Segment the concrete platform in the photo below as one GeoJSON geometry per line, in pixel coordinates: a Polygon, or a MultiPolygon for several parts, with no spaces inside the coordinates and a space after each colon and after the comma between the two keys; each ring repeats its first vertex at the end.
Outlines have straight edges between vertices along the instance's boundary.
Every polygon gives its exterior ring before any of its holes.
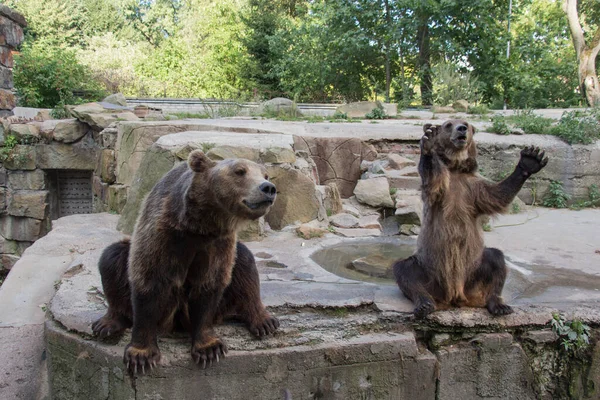
{"type": "MultiPolygon", "coordinates": [[[[0,390],[14,398],[93,399],[281,399],[284,388],[290,391],[293,399],[355,399],[560,398],[573,389],[578,398],[598,398],[600,385],[600,347],[596,345],[600,318],[598,298],[524,298],[518,301],[515,314],[493,319],[485,310],[465,309],[436,312],[424,321],[415,321],[411,315],[412,305],[393,285],[378,285],[341,278],[324,270],[309,257],[314,252],[341,243],[363,245],[366,239],[348,239],[329,234],[318,240],[301,240],[292,231],[272,232],[264,241],[247,243],[257,257],[261,277],[263,301],[281,321],[281,328],[274,336],[261,340],[254,339],[242,326],[229,322],[216,329],[230,346],[230,355],[205,371],[193,363],[189,354],[189,341],[184,334],[159,338],[163,359],[158,369],[134,380],[125,374],[122,362],[123,347],[129,342],[129,332],[118,341],[100,342],[91,337],[90,324],[106,310],[96,263],[104,246],[122,237],[115,229],[117,217],[106,213],[62,218],[51,233],[28,249],[0,290],[2,304],[12,304],[0,310],[0,373],[0,390]],[[556,336],[550,329],[550,322],[555,311],[570,319],[577,318],[592,326],[593,346],[581,355],[583,363],[575,363],[561,352],[556,336]],[[26,301],[19,301],[19,289],[39,285],[40,298],[29,294],[26,301]],[[45,308],[39,306],[57,288],[57,292],[47,306],[44,340],[41,331],[45,308]],[[43,387],[46,358],[50,395],[43,387]],[[36,266],[38,274],[25,274],[36,266]]],[[[591,234],[600,221],[600,210],[579,211],[534,209],[529,212],[540,216],[527,220],[527,214],[501,217],[486,238],[488,245],[500,247],[515,264],[535,276],[547,274],[537,266],[596,277],[600,272],[597,238],[591,234]]],[[[546,287],[561,286],[562,274],[546,287]]]]}

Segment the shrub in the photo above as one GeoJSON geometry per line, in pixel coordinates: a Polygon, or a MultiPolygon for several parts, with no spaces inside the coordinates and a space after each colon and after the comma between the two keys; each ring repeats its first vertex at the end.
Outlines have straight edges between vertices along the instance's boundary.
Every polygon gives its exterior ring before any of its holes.
{"type": "Polygon", "coordinates": [[[513,121],[516,126],[523,129],[524,133],[529,134],[549,134],[549,129],[553,122],[552,118],[547,118],[534,114],[532,110],[526,110],[522,111],[518,111],[514,116],[508,118],[513,121]]]}
{"type": "Polygon", "coordinates": [[[379,106],[375,108],[370,112],[364,116],[368,119],[384,119],[386,115],[384,110],[382,106],[379,106]]]}
{"type": "Polygon", "coordinates": [[[558,181],[552,180],[550,184],[548,192],[542,204],[547,207],[558,208],[567,208],[567,203],[570,197],[564,190],[562,183],[558,181]]]}
{"type": "Polygon", "coordinates": [[[586,111],[567,111],[563,113],[559,122],[550,129],[549,133],[559,137],[570,144],[580,143],[581,144],[591,144],[600,138],[600,109],[593,109],[586,111]]]}
{"type": "Polygon", "coordinates": [[[503,135],[507,135],[511,134],[512,130],[511,129],[507,123],[505,117],[500,115],[495,115],[497,116],[492,117],[492,126],[490,129],[492,133],[495,133],[503,135]]]}
{"type": "Polygon", "coordinates": [[[469,114],[482,115],[488,114],[490,111],[488,107],[484,104],[479,104],[481,105],[470,105],[468,108],[467,113],[469,114]]]}
{"type": "Polygon", "coordinates": [[[105,94],[100,88],[99,83],[94,80],[89,69],[79,63],[73,50],[34,45],[24,47],[21,53],[15,58],[14,81],[18,96],[20,105],[31,107],[52,108],[58,105],[72,104],[87,100],[94,100],[101,99],[105,94]],[[83,93],[79,98],[73,95],[74,90],[83,93]]]}
{"type": "Polygon", "coordinates": [[[348,119],[348,117],[347,113],[344,113],[337,111],[336,110],[332,117],[332,119],[348,119]]]}
{"type": "Polygon", "coordinates": [[[460,72],[458,66],[448,63],[439,63],[432,68],[433,78],[434,104],[449,105],[458,100],[465,100],[470,103],[474,103],[480,100],[478,95],[480,84],[475,76],[468,72],[460,72]]]}

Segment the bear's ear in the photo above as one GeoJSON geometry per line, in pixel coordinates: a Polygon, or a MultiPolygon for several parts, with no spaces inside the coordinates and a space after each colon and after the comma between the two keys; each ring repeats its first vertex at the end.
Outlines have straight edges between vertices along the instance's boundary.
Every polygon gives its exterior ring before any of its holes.
{"type": "Polygon", "coordinates": [[[196,172],[201,172],[205,171],[209,169],[215,165],[214,161],[210,160],[201,150],[194,150],[189,154],[188,159],[188,164],[191,169],[196,172]]]}

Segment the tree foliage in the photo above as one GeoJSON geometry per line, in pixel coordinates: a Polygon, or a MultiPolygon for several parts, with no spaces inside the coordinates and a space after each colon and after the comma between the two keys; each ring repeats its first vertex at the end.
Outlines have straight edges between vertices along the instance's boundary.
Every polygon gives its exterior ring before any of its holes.
{"type": "MultiPolygon", "coordinates": [[[[63,54],[83,71],[88,79],[101,85],[109,92],[120,91],[129,96],[268,98],[282,95],[304,101],[347,101],[371,99],[394,101],[402,105],[431,104],[447,105],[460,98],[499,107],[505,102],[515,108],[570,106],[582,103],[576,51],[572,45],[568,21],[562,9],[563,0],[513,0],[510,35],[508,31],[508,0],[296,0],[6,0],[7,4],[23,13],[29,22],[22,61],[34,56],[34,48],[58,58],[63,54]],[[507,59],[506,49],[510,40],[511,52],[507,59]]],[[[585,40],[591,43],[600,20],[598,0],[579,0],[578,10],[585,40]]],[[[47,89],[19,87],[28,80],[20,80],[17,87],[23,101],[29,101],[47,89]]],[[[14,69],[17,75],[33,77],[30,73],[18,72],[26,64],[22,62],[14,69]]],[[[61,98],[56,92],[51,101],[61,98]]]]}

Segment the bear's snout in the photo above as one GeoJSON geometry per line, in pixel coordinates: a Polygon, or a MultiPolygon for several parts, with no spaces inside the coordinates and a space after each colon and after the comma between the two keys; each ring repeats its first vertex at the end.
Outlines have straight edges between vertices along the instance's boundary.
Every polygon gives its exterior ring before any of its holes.
{"type": "Polygon", "coordinates": [[[272,200],[276,197],[276,189],[275,185],[270,182],[266,181],[259,186],[259,190],[264,193],[267,197],[268,198],[272,200]]]}

